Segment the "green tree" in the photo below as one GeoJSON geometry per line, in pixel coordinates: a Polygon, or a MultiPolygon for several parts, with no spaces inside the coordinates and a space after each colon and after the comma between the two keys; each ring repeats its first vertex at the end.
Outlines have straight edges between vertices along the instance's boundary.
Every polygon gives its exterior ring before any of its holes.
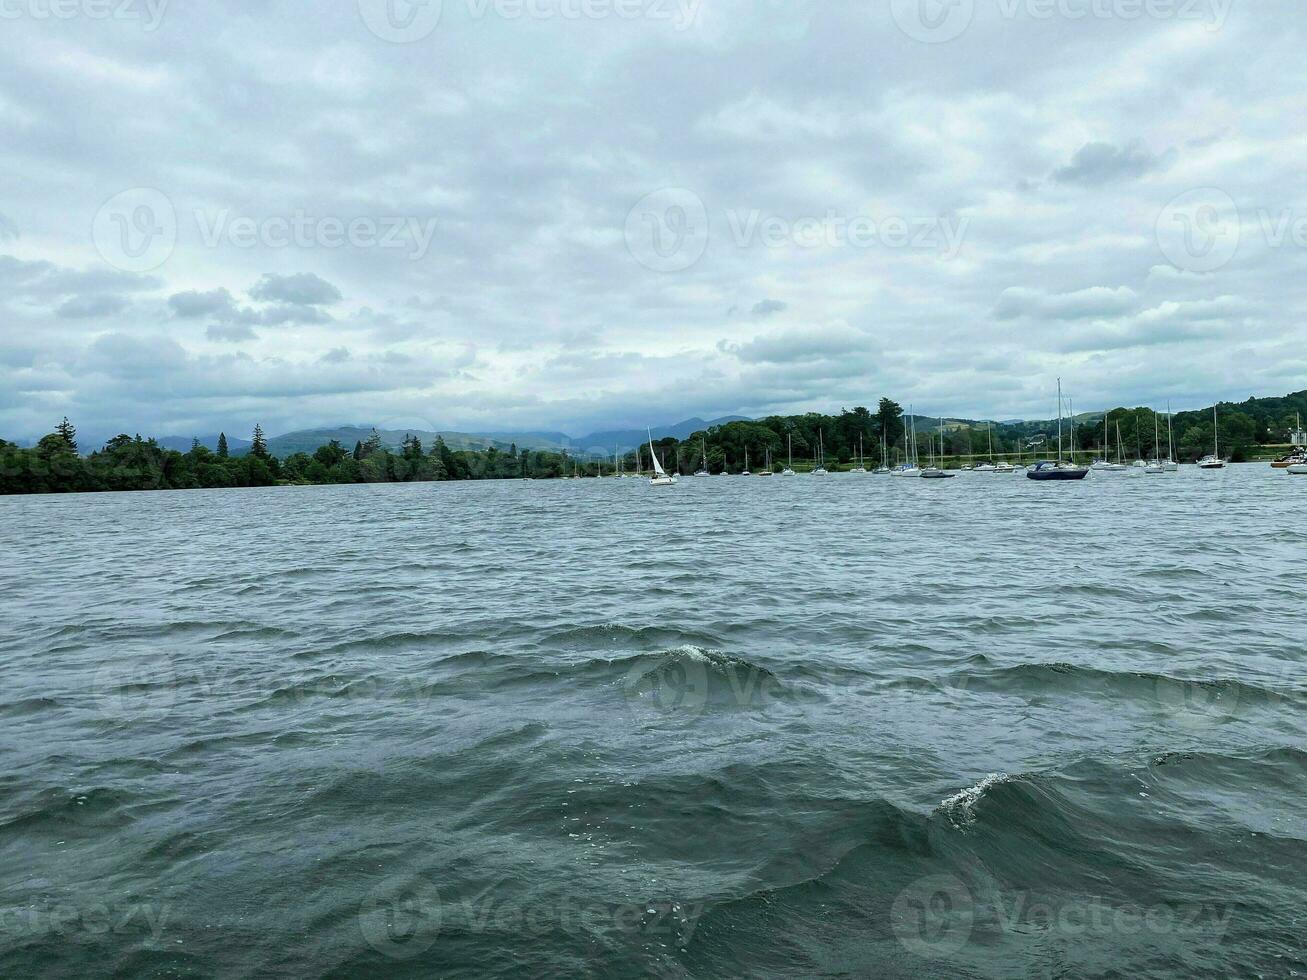
{"type": "Polygon", "coordinates": [[[260,424],[256,423],[254,427],[250,448],[248,454],[262,461],[266,461],[269,457],[269,453],[265,436],[260,424]]]}
{"type": "Polygon", "coordinates": [[[222,459],[229,459],[229,451],[227,439],[224,432],[220,432],[217,442],[217,456],[222,459]]]}
{"type": "Polygon", "coordinates": [[[56,427],[56,434],[60,436],[71,451],[75,453],[78,449],[76,438],[76,428],[70,421],[66,415],[56,427]]]}

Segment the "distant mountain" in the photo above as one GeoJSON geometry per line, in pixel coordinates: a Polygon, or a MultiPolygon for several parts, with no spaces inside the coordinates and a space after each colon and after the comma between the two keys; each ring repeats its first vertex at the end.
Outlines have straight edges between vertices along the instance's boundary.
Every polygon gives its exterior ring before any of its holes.
{"type": "MultiPolygon", "coordinates": [[[[541,438],[534,438],[529,434],[517,435],[510,433],[492,435],[416,429],[380,429],[378,433],[384,446],[396,451],[408,435],[416,436],[428,449],[439,435],[451,449],[484,450],[493,447],[506,451],[515,443],[519,449],[554,450],[561,448],[560,443],[541,438]]],[[[335,427],[300,430],[268,438],[269,451],[280,459],[298,452],[310,453],[334,439],[347,449],[352,450],[356,442],[364,442],[371,436],[372,426],[347,425],[335,427]]]]}
{"type": "MultiPolygon", "coordinates": [[[[619,446],[622,452],[629,451],[647,439],[644,430],[613,430],[596,432],[576,439],[558,431],[499,431],[487,433],[472,433],[444,430],[436,431],[417,429],[386,429],[378,431],[383,444],[396,451],[408,435],[415,435],[428,449],[439,434],[451,449],[484,450],[492,446],[506,452],[511,446],[536,451],[568,451],[575,456],[594,456],[606,458],[619,446]]],[[[294,431],[267,438],[269,451],[281,459],[298,452],[310,453],[334,440],[351,451],[356,442],[367,441],[372,431],[371,425],[343,425],[294,431]]],[[[693,418],[672,425],[656,426],[652,430],[655,438],[671,436],[682,440],[697,431],[728,422],[742,420],[743,416],[729,416],[709,421],[693,418]]],[[[160,440],[161,445],[185,451],[190,448],[190,437],[168,437],[160,440]]],[[[232,455],[243,455],[249,448],[248,440],[236,440],[229,436],[228,440],[232,455]]],[[[201,438],[201,442],[213,448],[217,436],[201,438]]]]}
{"type": "MultiPolygon", "coordinates": [[[[643,443],[648,437],[647,431],[640,429],[600,431],[572,440],[572,445],[584,451],[598,455],[610,455],[616,449],[626,452],[643,443]]],[[[694,433],[731,422],[749,420],[743,416],[725,416],[708,421],[698,418],[691,418],[675,424],[652,427],[652,436],[656,439],[671,437],[682,441],[694,433]]]]}

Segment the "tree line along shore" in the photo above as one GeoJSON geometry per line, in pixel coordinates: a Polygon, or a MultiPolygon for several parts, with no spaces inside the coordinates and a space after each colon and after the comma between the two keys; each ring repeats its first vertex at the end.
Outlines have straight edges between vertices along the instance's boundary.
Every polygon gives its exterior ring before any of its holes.
{"type": "MultiPolygon", "coordinates": [[[[491,447],[453,450],[438,435],[428,446],[410,432],[399,446],[384,445],[376,431],[350,448],[335,442],[279,458],[269,452],[264,431],[256,424],[249,446],[242,453],[230,452],[223,434],[214,451],[195,441],[187,452],[164,448],[155,439],[121,434],[88,453],[78,443],[75,426],[66,418],[31,448],[0,439],[0,494],[182,489],[609,476],[646,470],[651,466],[648,445],[605,457],[592,453],[491,447]]],[[[728,422],[680,439],[669,437],[653,440],[661,462],[666,468],[686,475],[705,467],[713,473],[762,469],[767,458],[777,471],[793,459],[796,471],[816,465],[817,445],[825,445],[824,466],[835,471],[858,465],[860,452],[869,467],[901,458],[908,435],[903,406],[883,397],[874,412],[862,406],[833,415],[817,413],[728,422]]],[[[1056,453],[1049,421],[981,423],[915,416],[918,446],[930,441],[946,466],[992,459],[1032,459],[1056,453]]],[[[1300,414],[1307,408],[1307,390],[1292,395],[1218,406],[1219,443],[1233,461],[1273,458],[1292,442],[1300,414]]],[[[1147,408],[1115,408],[1105,414],[1077,417],[1073,451],[1085,458],[1098,454],[1106,441],[1109,456],[1151,458],[1157,431],[1165,454],[1168,417],[1147,408]]],[[[1190,462],[1209,450],[1213,440],[1211,408],[1175,414],[1170,420],[1177,459],[1190,462]]],[[[1071,449],[1069,422],[1064,445],[1071,449]]]]}

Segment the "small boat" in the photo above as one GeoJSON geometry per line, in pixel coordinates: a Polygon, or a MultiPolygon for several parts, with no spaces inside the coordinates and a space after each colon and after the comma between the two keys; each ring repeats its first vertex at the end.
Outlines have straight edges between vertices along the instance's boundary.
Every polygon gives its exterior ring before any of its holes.
{"type": "Polygon", "coordinates": [[[1026,474],[1028,478],[1035,480],[1081,480],[1088,476],[1089,472],[1088,468],[1050,461],[1039,461],[1032,469],[1028,469],[1026,474]]]}
{"type": "Polygon", "coordinates": [[[858,465],[850,471],[854,473],[863,474],[867,473],[863,460],[863,437],[860,432],[859,436],[858,465]]]}
{"type": "Polygon", "coordinates": [[[1001,461],[995,465],[993,472],[996,474],[1012,474],[1017,472],[1017,467],[1011,463],[1006,461],[1001,461]]]}
{"type": "Polygon", "coordinates": [[[1292,475],[1307,475],[1307,462],[1293,463],[1287,467],[1287,472],[1292,475]]]}
{"type": "Polygon", "coordinates": [[[706,440],[701,438],[702,463],[701,468],[693,475],[697,478],[707,477],[710,476],[706,454],[706,440]]]}
{"type": "Polygon", "coordinates": [[[819,458],[817,464],[811,471],[811,475],[826,475],[829,473],[824,466],[824,434],[819,429],[819,458]]]}
{"type": "Polygon", "coordinates": [[[792,467],[792,434],[787,434],[788,463],[781,475],[786,476],[793,476],[797,474],[792,467]]]}
{"type": "Polygon", "coordinates": [[[1200,469],[1207,470],[1224,469],[1227,465],[1225,460],[1219,456],[1219,431],[1216,406],[1214,404],[1213,409],[1214,441],[1214,452],[1200,459],[1197,464],[1200,469]]]}
{"type": "Polygon", "coordinates": [[[909,407],[909,415],[904,419],[905,437],[905,461],[891,470],[891,477],[920,477],[922,472],[916,461],[915,422],[909,407]]]}
{"type": "Polygon", "coordinates": [[[989,459],[979,464],[973,466],[973,472],[992,473],[998,472],[998,468],[993,461],[992,422],[987,422],[988,448],[989,459]]]}
{"type": "Polygon", "coordinates": [[[745,457],[744,467],[741,473],[742,476],[752,476],[751,472],[749,468],[747,446],[744,453],[745,457]]]}
{"type": "Polygon", "coordinates": [[[884,434],[882,434],[882,460],[881,465],[872,471],[872,475],[889,475],[891,471],[888,464],[887,442],[884,434]]]}
{"type": "Polygon", "coordinates": [[[757,475],[764,477],[770,477],[774,475],[774,473],[770,459],[770,455],[769,446],[766,449],[766,461],[765,468],[757,475]]]}
{"type": "Polygon", "coordinates": [[[652,461],[655,472],[654,476],[650,480],[651,486],[668,486],[677,484],[677,478],[674,474],[670,475],[664,470],[656,454],[650,432],[649,441],[652,461]]]}
{"type": "Polygon", "coordinates": [[[1173,440],[1173,431],[1171,410],[1169,400],[1167,404],[1168,426],[1168,457],[1161,463],[1165,472],[1178,472],[1178,463],[1175,459],[1173,440]]]}
{"type": "MultiPolygon", "coordinates": [[[[1026,472],[1027,478],[1038,481],[1059,481],[1082,480],[1090,474],[1089,468],[1075,465],[1074,462],[1064,462],[1062,458],[1062,395],[1059,377],[1057,386],[1058,396],[1057,406],[1058,422],[1058,460],[1054,462],[1045,460],[1037,462],[1034,467],[1026,472]]],[[[1072,423],[1074,434],[1074,419],[1072,423]]]]}

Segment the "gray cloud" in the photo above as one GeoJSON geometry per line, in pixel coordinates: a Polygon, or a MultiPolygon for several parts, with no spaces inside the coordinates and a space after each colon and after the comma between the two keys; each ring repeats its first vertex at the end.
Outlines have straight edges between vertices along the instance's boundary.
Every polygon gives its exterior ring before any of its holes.
{"type": "Polygon", "coordinates": [[[124,297],[113,295],[95,294],[68,298],[56,308],[55,315],[64,319],[83,319],[109,316],[119,313],[127,307],[128,302],[124,297]]]}
{"type": "Polygon", "coordinates": [[[1238,6],[1210,30],[1176,17],[1009,18],[980,3],[970,29],[947,45],[924,45],[899,31],[884,5],[754,4],[714,0],[689,27],[612,21],[461,22],[451,12],[423,44],[388,46],[366,32],[354,4],[323,8],[310,19],[288,6],[173,5],[155,33],[109,30],[103,21],[11,19],[0,34],[0,168],[23,177],[22,194],[7,198],[0,252],[0,437],[39,436],[62,414],[141,432],[246,431],[256,417],[271,431],[339,420],[436,415],[444,425],[589,430],[690,416],[832,408],[890,394],[925,411],[1000,417],[1047,412],[1056,375],[1083,405],[1170,397],[1176,406],[1302,386],[1304,248],[1266,242],[1256,211],[1301,217],[1296,78],[1301,74],[1301,10],[1288,0],[1238,6]],[[1245,216],[1239,252],[1218,270],[1178,270],[1156,241],[1162,209],[1196,187],[1220,188],[1245,216]],[[956,257],[912,246],[738,242],[732,223],[873,219],[878,229],[944,215],[967,222],[956,257]],[[639,262],[625,235],[633,206],[652,191],[679,186],[702,202],[708,235],[702,255],[679,272],[659,272],[639,262]],[[177,212],[178,238],[162,265],[143,275],[114,268],[114,242],[93,234],[97,213],[119,190],[157,187],[177,212]],[[401,247],[333,238],[332,230],[396,217],[401,247]],[[436,223],[427,247],[415,250],[407,221],[436,223]],[[128,305],[84,316],[107,296],[128,305]]]}
{"type": "Polygon", "coordinates": [[[1074,155],[1070,164],[1056,169],[1053,173],[1053,179],[1061,183],[1097,186],[1117,180],[1138,178],[1164,165],[1169,161],[1169,157],[1158,158],[1136,140],[1119,147],[1106,142],[1093,142],[1085,144],[1074,155]]]}
{"type": "Polygon", "coordinates": [[[175,317],[183,319],[202,317],[215,317],[226,320],[235,316],[237,308],[232,296],[226,288],[218,288],[203,292],[193,290],[174,294],[168,298],[168,304],[175,317]]]}
{"type": "Polygon", "coordinates": [[[250,289],[249,294],[253,299],[297,305],[328,305],[339,301],[343,298],[337,287],[312,273],[299,273],[285,276],[266,274],[250,289]]]}

